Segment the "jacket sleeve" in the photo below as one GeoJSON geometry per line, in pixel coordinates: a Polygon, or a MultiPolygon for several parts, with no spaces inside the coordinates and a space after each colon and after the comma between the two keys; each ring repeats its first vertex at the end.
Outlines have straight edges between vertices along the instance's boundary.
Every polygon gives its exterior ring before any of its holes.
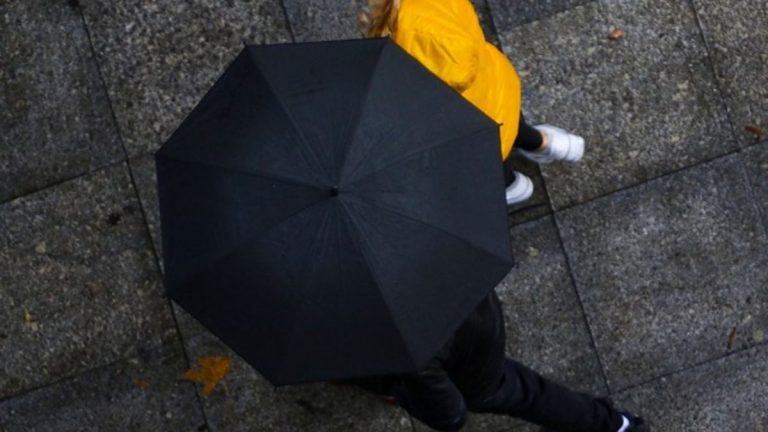
{"type": "Polygon", "coordinates": [[[436,26],[426,26],[405,32],[401,32],[395,35],[395,42],[402,47],[432,72],[454,89],[460,92],[467,88],[473,83],[477,73],[481,46],[477,41],[461,33],[451,33],[436,26]]]}
{"type": "Polygon", "coordinates": [[[417,373],[403,376],[396,382],[393,388],[396,397],[400,405],[413,416],[433,429],[444,431],[457,431],[466,423],[467,409],[463,397],[442,366],[442,361],[436,358],[423,370],[417,373]]]}

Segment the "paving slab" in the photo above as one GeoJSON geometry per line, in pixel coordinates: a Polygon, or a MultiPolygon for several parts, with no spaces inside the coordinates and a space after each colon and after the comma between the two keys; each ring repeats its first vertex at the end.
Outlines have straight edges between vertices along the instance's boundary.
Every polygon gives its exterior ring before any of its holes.
{"type": "Polygon", "coordinates": [[[63,2],[31,0],[22,2],[1,2],[0,7],[0,55],[3,64],[0,70],[0,85],[4,89],[0,95],[0,202],[31,192],[64,179],[71,178],[123,158],[123,152],[119,142],[106,95],[100,80],[83,22],[77,11],[63,2]]]}
{"type": "Polygon", "coordinates": [[[202,97],[246,43],[252,44],[290,42],[290,33],[279,0],[236,0],[217,2],[198,0],[183,2],[171,0],[141,0],[129,2],[117,2],[105,0],[80,0],[80,6],[89,29],[99,65],[104,76],[126,148],[131,156],[140,155],[157,149],[170,135],[202,97]]]}
{"type": "Polygon", "coordinates": [[[768,330],[768,239],[753,201],[740,158],[735,155],[677,173],[559,213],[557,217],[572,269],[607,377],[609,388],[614,391],[701,363],[754,344],[753,333],[768,330]]]}
{"type": "Polygon", "coordinates": [[[357,15],[368,2],[364,0],[284,0],[285,8],[296,42],[351,39],[361,38],[357,22],[357,15]]]}
{"type": "Polygon", "coordinates": [[[209,332],[186,340],[187,351],[192,362],[199,356],[224,356],[232,359],[231,371],[207,397],[202,395],[204,408],[211,431],[252,431],[255,424],[259,431],[275,431],[286,432],[297,431],[361,431],[369,432],[402,431],[412,432],[412,426],[407,413],[400,408],[388,405],[379,398],[352,387],[332,384],[312,384],[297,386],[273,387],[250,366],[209,332]]]}
{"type": "Polygon", "coordinates": [[[616,396],[617,403],[644,416],[654,432],[749,431],[759,432],[768,431],[768,413],[765,409],[765,402],[768,398],[768,347],[762,345],[629,390],[616,396]]]}
{"type": "MultiPolygon", "coordinates": [[[[358,14],[368,4],[368,0],[283,0],[292,31],[296,42],[331,40],[356,39],[361,37],[359,30],[357,18],[358,14]]],[[[492,41],[497,42],[495,31],[493,25],[491,13],[486,0],[472,0],[487,38],[492,41]]]]}
{"type": "Polygon", "coordinates": [[[71,432],[178,431],[190,431],[205,430],[205,421],[192,384],[178,379],[187,366],[181,350],[181,344],[177,344],[146,352],[140,356],[124,360],[86,372],[74,378],[60,381],[50,386],[40,388],[15,398],[0,402],[0,416],[7,432],[71,432]]]}
{"type": "Polygon", "coordinates": [[[736,135],[744,145],[754,141],[754,135],[744,129],[750,126],[768,130],[768,6],[764,0],[693,0],[715,67],[725,100],[730,112],[736,135]]]}
{"type": "Polygon", "coordinates": [[[564,208],[737,150],[712,71],[712,67],[690,3],[659,0],[605,0],[586,4],[549,18],[516,28],[498,27],[502,45],[520,73],[523,82],[524,108],[531,123],[548,123],[562,126],[586,138],[587,146],[584,159],[578,164],[553,164],[541,167],[550,197],[555,208],[564,208]],[[613,29],[621,29],[625,35],[616,41],[607,37],[613,29]]]}
{"type": "Polygon", "coordinates": [[[154,247],[160,260],[160,266],[162,269],[162,242],[160,234],[160,220],[159,203],[157,187],[157,178],[155,164],[153,155],[149,154],[132,158],[128,162],[130,168],[135,182],[137,191],[154,247]]]}
{"type": "Polygon", "coordinates": [[[496,24],[501,28],[509,29],[535,21],[540,20],[583,4],[589,3],[594,0],[488,0],[496,24]]]}
{"type": "Polygon", "coordinates": [[[5,397],[118,360],[140,349],[148,349],[176,337],[167,301],[163,294],[147,231],[124,162],[114,166],[0,205],[0,311],[0,321],[3,325],[0,336],[0,398],[5,397]]]}
{"type": "Polygon", "coordinates": [[[753,198],[760,211],[766,229],[768,229],[768,142],[757,145],[743,151],[742,157],[746,166],[749,179],[753,193],[753,198]]]}
{"type": "MultiPolygon", "coordinates": [[[[496,289],[502,302],[505,315],[507,338],[507,354],[549,378],[576,390],[597,395],[607,394],[600,367],[567,265],[565,256],[552,217],[546,217],[514,227],[511,231],[516,266],[496,289]]],[[[464,431],[503,431],[524,423],[520,420],[504,416],[472,414],[464,431]]],[[[429,430],[423,424],[417,423],[417,430],[424,431],[429,430]]]]}
{"type": "Polygon", "coordinates": [[[580,391],[596,394],[606,394],[607,390],[586,321],[555,224],[552,216],[543,218],[514,227],[511,231],[513,250],[516,265],[496,289],[504,305],[507,337],[507,354],[551,379],[580,391]]]}

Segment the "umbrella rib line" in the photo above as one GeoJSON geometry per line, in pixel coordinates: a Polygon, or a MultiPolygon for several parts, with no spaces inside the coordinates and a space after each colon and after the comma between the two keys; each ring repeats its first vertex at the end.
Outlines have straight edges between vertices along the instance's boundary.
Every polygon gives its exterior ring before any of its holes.
{"type": "MultiPolygon", "coordinates": [[[[314,152],[301,131],[291,113],[286,106],[273,86],[270,80],[264,72],[263,70],[257,68],[258,72],[264,80],[269,90],[275,98],[278,104],[282,109],[300,140],[304,145],[305,151],[310,155],[319,174],[324,177],[326,181],[328,181],[327,174],[323,168],[322,164],[314,152]]],[[[307,165],[312,166],[305,157],[304,152],[299,152],[307,165]]],[[[258,60],[249,52],[250,57],[254,63],[259,64],[258,60]]]]}
{"type": "Polygon", "coordinates": [[[377,208],[384,211],[392,213],[410,220],[416,223],[444,233],[451,237],[459,240],[464,243],[469,245],[474,249],[482,252],[496,259],[500,259],[497,255],[476,244],[469,240],[457,235],[454,233],[438,226],[434,225],[402,212],[392,207],[367,202],[365,199],[358,197],[354,197],[353,200],[356,200],[365,205],[377,208]]]}
{"type": "Polygon", "coordinates": [[[407,153],[401,157],[394,160],[388,163],[384,166],[372,172],[368,173],[361,177],[354,179],[350,182],[350,186],[362,181],[380,172],[391,168],[408,160],[412,157],[439,147],[450,145],[456,141],[466,139],[492,128],[489,125],[481,128],[460,136],[444,140],[419,150],[407,153]]]}
{"type": "Polygon", "coordinates": [[[360,107],[358,115],[355,124],[355,128],[353,132],[349,137],[350,145],[347,151],[344,155],[344,159],[342,162],[340,172],[340,182],[343,181],[347,167],[347,158],[354,140],[359,130],[361,120],[370,95],[370,91],[378,72],[378,69],[386,44],[382,49],[377,58],[370,78],[366,86],[364,97],[360,107]]]}
{"type": "Polygon", "coordinates": [[[184,278],[178,286],[182,286],[195,276],[209,269],[222,260],[241,252],[239,251],[256,236],[264,236],[285,223],[296,217],[300,214],[311,208],[324,203],[326,199],[321,199],[298,210],[264,230],[249,236],[243,239],[233,248],[228,252],[222,254],[203,267],[198,269],[184,278]]]}
{"type": "MultiPolygon", "coordinates": [[[[291,329],[288,337],[285,341],[284,348],[287,350],[295,336],[298,326],[296,322],[297,318],[301,317],[303,311],[310,299],[310,297],[306,292],[296,310],[296,314],[291,324],[291,329]]],[[[324,237],[325,230],[328,220],[328,215],[326,214],[315,236],[313,245],[317,243],[321,237],[324,237]]],[[[284,368],[287,363],[285,359],[285,355],[283,355],[283,364],[284,368]]],[[[302,286],[307,286],[306,280],[302,282],[302,286]]],[[[307,275],[307,276],[307,277],[311,276],[311,267],[307,275]]]]}
{"type": "MultiPolygon", "coordinates": [[[[356,230],[362,239],[364,244],[362,244],[353,238],[358,247],[363,258],[367,264],[373,279],[377,286],[381,286],[380,279],[377,275],[377,266],[369,255],[368,250],[372,249],[371,243],[365,231],[360,227],[359,223],[354,216],[353,212],[348,209],[346,204],[342,201],[342,208],[356,230]]],[[[393,317],[390,320],[400,336],[400,340],[407,353],[409,354],[412,361],[412,368],[416,368],[415,359],[415,354],[408,343],[398,322],[393,317]]],[[[389,311],[393,310],[385,295],[377,290],[376,291],[389,311]]]]}
{"type": "Polygon", "coordinates": [[[327,189],[324,187],[307,183],[294,179],[269,173],[256,172],[246,171],[241,169],[226,167],[207,162],[199,161],[176,157],[172,157],[165,155],[160,155],[159,157],[172,161],[192,165],[198,165],[244,175],[254,177],[276,180],[283,183],[324,191],[327,189]]]}

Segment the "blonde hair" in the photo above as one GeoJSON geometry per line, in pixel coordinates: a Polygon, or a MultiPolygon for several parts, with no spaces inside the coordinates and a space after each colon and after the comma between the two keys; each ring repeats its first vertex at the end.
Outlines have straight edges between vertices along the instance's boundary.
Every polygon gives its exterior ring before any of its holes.
{"type": "Polygon", "coordinates": [[[393,32],[395,28],[397,13],[400,7],[401,0],[368,0],[368,4],[358,15],[358,23],[363,36],[366,37],[383,37],[390,36],[393,32]]]}

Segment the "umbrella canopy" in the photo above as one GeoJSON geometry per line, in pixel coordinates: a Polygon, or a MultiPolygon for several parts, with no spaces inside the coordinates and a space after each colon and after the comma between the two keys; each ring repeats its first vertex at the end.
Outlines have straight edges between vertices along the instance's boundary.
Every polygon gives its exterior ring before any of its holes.
{"type": "Polygon", "coordinates": [[[366,40],[246,47],[156,155],[166,286],[170,296],[275,385],[418,371],[430,360],[474,308],[512,267],[497,125],[388,39],[366,40]]]}

